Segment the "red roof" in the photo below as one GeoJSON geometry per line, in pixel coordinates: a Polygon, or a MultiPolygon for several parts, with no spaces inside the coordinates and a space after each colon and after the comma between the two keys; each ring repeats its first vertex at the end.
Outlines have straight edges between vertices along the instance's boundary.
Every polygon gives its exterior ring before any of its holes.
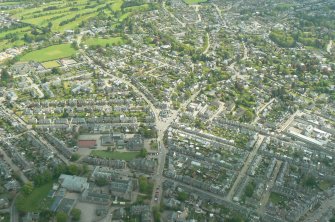
{"type": "Polygon", "coordinates": [[[96,146],[96,140],[79,140],[78,143],[78,147],[81,148],[92,148],[96,146]]]}

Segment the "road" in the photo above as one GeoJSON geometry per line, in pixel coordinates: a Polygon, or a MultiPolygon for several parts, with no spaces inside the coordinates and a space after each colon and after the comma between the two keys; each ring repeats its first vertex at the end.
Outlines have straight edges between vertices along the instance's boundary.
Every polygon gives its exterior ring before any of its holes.
{"type": "Polygon", "coordinates": [[[271,178],[266,184],[266,189],[262,196],[262,197],[260,201],[260,205],[257,211],[260,214],[264,214],[266,205],[269,199],[271,192],[271,190],[275,183],[278,173],[279,173],[282,162],[282,161],[277,160],[276,163],[276,165],[273,171],[271,178]]]}
{"type": "Polygon", "coordinates": [[[198,19],[195,23],[200,23],[202,20],[202,18],[199,12],[199,8],[202,6],[198,5],[191,5],[192,8],[193,6],[196,13],[197,13],[198,19]]]}
{"type": "Polygon", "coordinates": [[[170,16],[171,17],[175,19],[182,27],[186,27],[186,24],[182,22],[172,13],[170,11],[166,9],[166,7],[165,0],[162,4],[163,8],[170,16]]]}
{"type": "Polygon", "coordinates": [[[218,109],[215,114],[210,117],[206,122],[212,122],[215,117],[216,119],[217,115],[218,117],[219,115],[225,108],[225,106],[223,102],[220,102],[220,105],[218,109]]]}
{"type": "MultiPolygon", "coordinates": [[[[158,165],[155,173],[152,177],[154,181],[154,188],[151,203],[151,207],[155,206],[160,204],[161,196],[161,190],[163,179],[163,174],[167,152],[167,148],[165,147],[163,139],[166,131],[172,122],[175,121],[179,113],[183,111],[187,105],[195,99],[199,94],[201,90],[196,91],[191,95],[189,99],[184,102],[177,111],[173,110],[170,111],[170,115],[166,118],[160,118],[159,115],[161,110],[155,107],[152,102],[148,99],[144,93],[140,91],[137,87],[127,80],[123,78],[118,77],[111,74],[106,70],[97,64],[94,65],[97,65],[100,72],[131,87],[135,93],[142,97],[144,101],[146,101],[150,108],[154,114],[155,118],[157,133],[158,134],[157,141],[160,145],[159,148],[158,161],[158,165]],[[157,188],[160,188],[159,196],[157,201],[155,201],[155,193],[157,188]]],[[[82,50],[80,50],[82,54],[89,64],[94,64],[94,61],[82,50]]],[[[163,63],[157,60],[161,64],[163,63]]],[[[164,65],[172,66],[168,64],[164,65]]],[[[131,50],[123,49],[129,51],[131,50]]]]}
{"type": "Polygon", "coordinates": [[[293,122],[296,116],[301,114],[299,110],[298,110],[290,116],[288,120],[285,121],[279,129],[277,129],[278,134],[279,133],[285,131],[289,125],[293,122]]]}
{"type": "MultiPolygon", "coordinates": [[[[243,79],[246,77],[239,74],[241,73],[235,69],[235,66],[236,62],[234,62],[226,68],[230,69],[234,74],[232,77],[232,79],[243,79]]],[[[243,56],[241,60],[245,60],[249,58],[248,55],[248,51],[247,47],[246,47],[244,42],[242,42],[244,50],[243,48],[243,56]]]]}
{"type": "Polygon", "coordinates": [[[159,149],[158,164],[157,168],[156,173],[153,177],[154,181],[154,186],[151,203],[150,206],[152,207],[160,204],[162,196],[162,188],[161,190],[163,179],[164,181],[163,174],[164,169],[165,165],[166,157],[168,151],[164,144],[164,135],[166,131],[171,124],[178,116],[178,114],[182,112],[188,105],[191,102],[198,96],[201,91],[202,90],[197,90],[199,91],[194,92],[192,96],[180,106],[180,108],[176,111],[172,111],[171,115],[167,118],[162,119],[158,118],[156,122],[156,127],[158,131],[158,136],[157,140],[160,145],[159,149]],[[155,194],[158,187],[159,191],[159,194],[157,198],[157,201],[155,201],[155,194]]]}
{"type": "Polygon", "coordinates": [[[18,193],[13,200],[11,205],[10,212],[10,221],[13,222],[19,222],[19,214],[16,208],[16,204],[15,203],[18,196],[18,193]]]}
{"type": "Polygon", "coordinates": [[[262,111],[272,103],[275,99],[276,98],[272,98],[272,99],[261,107],[256,113],[256,117],[254,121],[252,122],[255,123],[259,120],[259,114],[263,112],[262,111]]]}
{"type": "Polygon", "coordinates": [[[332,210],[335,210],[335,195],[333,195],[333,196],[321,202],[321,206],[315,210],[309,211],[305,216],[306,220],[305,218],[304,222],[310,222],[321,221],[320,218],[326,213],[327,213],[332,210]]]}
{"type": "Polygon", "coordinates": [[[48,143],[44,138],[39,135],[38,134],[35,130],[33,130],[31,125],[30,125],[25,122],[11,110],[9,110],[2,106],[0,106],[1,107],[3,112],[10,116],[15,120],[25,126],[34,136],[35,137],[41,141],[44,145],[60,158],[64,163],[68,164],[69,162],[69,160],[64,157],[64,156],[59,153],[57,149],[48,143]]]}
{"type": "Polygon", "coordinates": [[[226,200],[231,201],[235,193],[235,192],[241,181],[246,175],[248,169],[257,153],[259,148],[261,145],[264,139],[264,136],[262,135],[258,135],[258,139],[253,149],[249,154],[240,172],[233,185],[229,191],[226,197],[226,200]]]}
{"type": "Polygon", "coordinates": [[[327,52],[330,53],[331,53],[331,50],[333,45],[333,41],[331,39],[327,45],[327,52]]]}
{"type": "Polygon", "coordinates": [[[6,163],[8,163],[8,164],[13,171],[18,173],[19,176],[21,180],[25,183],[29,182],[29,181],[18,166],[12,162],[11,158],[8,157],[6,153],[6,152],[1,149],[0,148],[0,152],[3,156],[6,163]]]}
{"type": "Polygon", "coordinates": [[[207,55],[206,54],[208,53],[210,46],[210,37],[208,31],[206,34],[207,39],[206,37],[207,42],[207,46],[203,52],[203,54],[207,55]]]}

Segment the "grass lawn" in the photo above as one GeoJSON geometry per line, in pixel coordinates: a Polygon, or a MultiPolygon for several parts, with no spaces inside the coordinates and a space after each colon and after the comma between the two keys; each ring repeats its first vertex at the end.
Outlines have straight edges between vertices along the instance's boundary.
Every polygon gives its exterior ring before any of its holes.
{"type": "Polygon", "coordinates": [[[329,189],[332,185],[330,182],[323,180],[321,181],[320,181],[319,185],[318,185],[320,189],[324,191],[325,190],[329,189]]]}
{"type": "Polygon", "coordinates": [[[115,11],[120,11],[121,9],[122,3],[123,5],[123,0],[117,0],[113,2],[112,6],[112,10],[115,11]]]}
{"type": "Polygon", "coordinates": [[[136,158],[140,153],[141,152],[120,152],[116,151],[112,152],[113,151],[97,150],[93,150],[90,155],[96,157],[107,159],[115,159],[129,161],[136,158]]]}
{"type": "Polygon", "coordinates": [[[285,197],[277,193],[271,192],[270,197],[271,198],[269,198],[272,203],[274,204],[278,204],[282,205],[284,203],[285,199],[285,197]]]}
{"type": "Polygon", "coordinates": [[[32,60],[38,62],[44,62],[58,59],[63,58],[69,57],[75,54],[76,50],[72,48],[70,44],[61,44],[59,45],[55,45],[38,50],[30,52],[21,57],[20,61],[28,61],[32,60]]]}
{"type": "Polygon", "coordinates": [[[54,67],[58,67],[61,65],[56,61],[50,61],[42,63],[42,66],[47,69],[54,68],[54,67]]]}
{"type": "Polygon", "coordinates": [[[114,38],[109,38],[105,39],[101,38],[90,38],[84,41],[84,45],[85,44],[89,46],[97,46],[95,45],[103,46],[103,47],[107,45],[107,44],[112,45],[120,45],[124,43],[124,39],[121,37],[112,37],[114,38]]]}
{"type": "Polygon", "coordinates": [[[185,3],[190,5],[191,4],[195,4],[207,2],[207,0],[184,0],[185,3]]]}
{"type": "Polygon", "coordinates": [[[29,196],[25,197],[22,195],[19,196],[16,203],[19,210],[26,212],[31,211],[38,211],[41,209],[48,208],[51,200],[48,200],[47,196],[49,192],[52,188],[53,183],[49,183],[39,187],[35,188],[29,196]]]}

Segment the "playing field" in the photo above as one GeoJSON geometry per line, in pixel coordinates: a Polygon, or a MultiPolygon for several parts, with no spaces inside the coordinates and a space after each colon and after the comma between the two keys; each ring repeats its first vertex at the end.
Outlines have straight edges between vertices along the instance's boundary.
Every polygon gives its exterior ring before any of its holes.
{"type": "Polygon", "coordinates": [[[105,39],[101,38],[90,38],[84,41],[84,45],[85,44],[89,46],[97,45],[102,46],[106,46],[107,44],[112,45],[120,45],[124,43],[124,39],[121,37],[112,37],[114,38],[109,38],[105,39]]]}
{"type": "Polygon", "coordinates": [[[139,152],[121,152],[113,151],[115,152],[110,151],[100,150],[93,150],[90,155],[96,157],[107,159],[115,159],[128,161],[136,158],[139,154],[139,152]]]}
{"type": "Polygon", "coordinates": [[[207,2],[207,0],[185,0],[183,1],[187,4],[195,4],[207,2]]]}
{"type": "Polygon", "coordinates": [[[76,50],[72,48],[70,44],[61,44],[59,45],[55,45],[38,50],[30,52],[21,57],[20,61],[29,61],[44,62],[58,59],[63,58],[69,57],[75,54],[76,50]]]}
{"type": "Polygon", "coordinates": [[[61,65],[56,61],[50,61],[42,63],[42,66],[47,69],[54,68],[54,67],[58,67],[61,65]]]}

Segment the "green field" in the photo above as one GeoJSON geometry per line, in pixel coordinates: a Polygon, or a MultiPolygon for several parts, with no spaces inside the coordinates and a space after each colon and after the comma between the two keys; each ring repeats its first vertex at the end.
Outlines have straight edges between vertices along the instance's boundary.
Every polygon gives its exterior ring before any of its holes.
{"type": "Polygon", "coordinates": [[[84,45],[85,44],[89,46],[95,46],[97,45],[102,46],[106,46],[107,44],[112,45],[120,45],[124,43],[124,39],[121,37],[112,37],[114,38],[109,38],[105,39],[101,38],[90,38],[84,41],[84,45]]]}
{"type": "Polygon", "coordinates": [[[61,44],[59,45],[55,45],[38,50],[30,52],[21,57],[20,61],[29,61],[44,62],[58,59],[63,58],[70,57],[76,53],[76,50],[72,48],[70,44],[61,44]]]}
{"type": "Polygon", "coordinates": [[[52,188],[52,183],[49,183],[34,189],[30,195],[26,196],[26,197],[21,194],[18,198],[16,203],[19,210],[26,212],[31,211],[37,211],[41,209],[49,206],[50,202],[50,200],[47,200],[47,196],[49,192],[52,188]]]}
{"type": "Polygon", "coordinates": [[[42,66],[47,69],[54,68],[54,67],[58,67],[61,65],[56,61],[50,61],[42,63],[42,66]]]}
{"type": "Polygon", "coordinates": [[[323,180],[321,181],[320,181],[318,186],[319,186],[320,189],[324,191],[325,190],[329,189],[332,185],[331,182],[323,180]]]}
{"type": "Polygon", "coordinates": [[[278,204],[283,205],[285,200],[286,200],[285,197],[277,193],[273,192],[271,192],[269,199],[273,204],[278,204]]]}
{"type": "Polygon", "coordinates": [[[207,2],[207,0],[184,0],[185,3],[190,5],[191,4],[195,4],[207,2]]]}
{"type": "Polygon", "coordinates": [[[112,152],[113,151],[97,150],[93,150],[90,155],[96,157],[107,159],[115,159],[129,161],[136,158],[141,153],[139,152],[120,152],[116,151],[112,152]]]}
{"type": "Polygon", "coordinates": [[[78,28],[81,23],[85,22],[94,17],[98,15],[99,11],[103,11],[108,15],[113,16],[113,12],[120,11],[124,0],[106,0],[100,1],[80,0],[72,2],[67,1],[63,0],[64,1],[51,1],[42,5],[38,7],[26,8],[24,9],[20,8],[9,11],[14,17],[26,23],[35,25],[40,26],[47,26],[50,21],[52,24],[51,30],[54,32],[64,32],[65,30],[78,28]],[[111,11],[106,7],[107,3],[111,5],[111,11]],[[49,7],[53,7],[54,9],[48,10],[49,7]],[[62,22],[66,22],[62,24],[62,22]]]}

